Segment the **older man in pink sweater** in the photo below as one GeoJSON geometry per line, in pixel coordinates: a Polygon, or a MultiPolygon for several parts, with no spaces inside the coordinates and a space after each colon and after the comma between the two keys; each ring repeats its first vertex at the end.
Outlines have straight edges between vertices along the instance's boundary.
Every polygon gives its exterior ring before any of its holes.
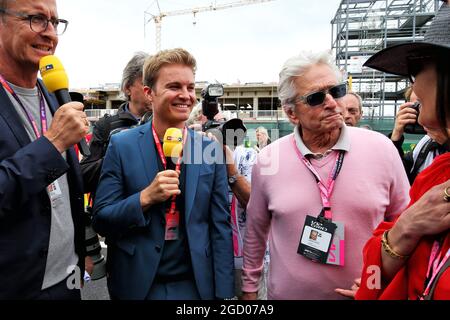
{"type": "Polygon", "coordinates": [[[288,60],[280,73],[279,96],[284,109],[290,120],[295,126],[294,133],[278,140],[262,150],[253,169],[251,197],[248,205],[247,228],[244,245],[243,285],[244,299],[255,299],[262,268],[267,239],[269,239],[271,261],[268,280],[268,299],[339,299],[344,297],[335,291],[339,288],[349,288],[355,279],[361,275],[363,246],[376,226],[383,220],[390,220],[404,209],[408,202],[409,184],[397,151],[388,138],[376,132],[345,126],[343,116],[343,107],[338,102],[346,93],[346,86],[329,53],[303,53],[288,60]]]}

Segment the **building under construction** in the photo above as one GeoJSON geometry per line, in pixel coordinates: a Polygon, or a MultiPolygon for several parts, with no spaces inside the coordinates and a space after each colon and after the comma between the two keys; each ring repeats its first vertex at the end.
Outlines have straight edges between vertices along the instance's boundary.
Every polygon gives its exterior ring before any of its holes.
{"type": "Polygon", "coordinates": [[[363,99],[365,120],[381,132],[384,126],[392,129],[394,116],[400,104],[404,102],[404,93],[409,84],[407,79],[397,76],[380,72],[362,66],[370,56],[384,48],[404,43],[423,41],[426,30],[442,2],[435,0],[342,0],[332,21],[332,42],[331,46],[336,56],[338,66],[347,73],[353,91],[359,93],[363,99]]]}
{"type": "MultiPolygon", "coordinates": [[[[339,68],[347,73],[352,90],[360,94],[364,102],[364,116],[360,125],[369,125],[372,129],[386,134],[392,131],[397,108],[404,102],[404,92],[409,84],[407,79],[394,75],[382,73],[362,66],[369,57],[384,48],[408,42],[423,41],[425,32],[441,4],[440,0],[342,0],[332,21],[331,49],[334,51],[339,68]]],[[[278,129],[281,136],[292,132],[292,128],[281,108],[278,98],[276,84],[250,83],[252,84],[224,84],[225,94],[219,100],[225,110],[236,111],[238,115],[250,127],[264,126],[269,129],[278,129]]],[[[90,106],[88,112],[91,119],[96,119],[104,113],[114,112],[123,100],[118,85],[110,90],[99,88],[84,92],[90,106]]],[[[188,14],[211,10],[211,6],[203,8],[189,9],[151,15],[155,21],[161,23],[161,18],[175,15],[188,14]]],[[[406,135],[405,148],[422,138],[417,135],[406,135]]],[[[265,2],[271,0],[234,1],[232,6],[265,2]]],[[[197,83],[197,96],[200,101],[200,91],[207,83],[197,83]]],[[[224,5],[216,9],[226,9],[229,5],[224,5]]]]}

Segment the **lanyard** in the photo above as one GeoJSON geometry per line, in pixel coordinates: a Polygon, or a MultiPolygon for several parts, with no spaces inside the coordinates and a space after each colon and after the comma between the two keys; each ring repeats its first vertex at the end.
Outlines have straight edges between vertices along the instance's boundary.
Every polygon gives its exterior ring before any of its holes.
{"type": "Polygon", "coordinates": [[[47,117],[45,108],[45,104],[41,90],[38,85],[38,91],[40,103],[40,118],[42,131],[42,135],[38,129],[37,123],[33,117],[30,113],[25,107],[19,97],[10,86],[0,73],[0,82],[3,86],[14,98],[20,106],[26,115],[30,123],[37,138],[39,138],[47,132],[47,117]]]}
{"type": "Polygon", "coordinates": [[[344,151],[340,151],[336,157],[336,161],[334,166],[329,176],[327,184],[324,183],[314,167],[312,166],[311,162],[302,155],[299,150],[293,137],[292,141],[297,154],[302,161],[315,177],[318,185],[323,206],[323,211],[327,220],[332,220],[331,205],[330,201],[332,193],[334,189],[335,182],[341,170],[344,158],[344,151]]]}
{"type": "MultiPolygon", "coordinates": [[[[158,152],[160,158],[162,162],[164,169],[167,170],[167,163],[163,150],[161,143],[153,126],[152,127],[152,131],[155,142],[158,152]]],[[[180,172],[183,149],[187,139],[187,131],[186,126],[183,131],[183,140],[182,145],[183,147],[177,161],[175,170],[180,172]]]]}
{"type": "MultiPolygon", "coordinates": [[[[160,141],[157,135],[153,125],[152,126],[152,130],[155,143],[156,147],[157,147],[158,153],[163,165],[164,169],[167,170],[167,161],[163,152],[162,146],[160,141]]],[[[175,169],[177,171],[181,171],[181,165],[183,150],[185,144],[187,139],[187,131],[186,126],[183,131],[183,147],[178,158],[175,169]]],[[[176,195],[173,195],[171,202],[170,213],[175,213],[176,204],[175,199],[176,201],[176,195]]]]}
{"type": "Polygon", "coordinates": [[[444,257],[441,259],[443,252],[438,241],[434,241],[432,249],[430,256],[427,272],[427,276],[429,280],[425,290],[421,297],[421,299],[429,294],[431,288],[436,277],[439,273],[446,262],[450,257],[450,249],[448,249],[444,257]]]}

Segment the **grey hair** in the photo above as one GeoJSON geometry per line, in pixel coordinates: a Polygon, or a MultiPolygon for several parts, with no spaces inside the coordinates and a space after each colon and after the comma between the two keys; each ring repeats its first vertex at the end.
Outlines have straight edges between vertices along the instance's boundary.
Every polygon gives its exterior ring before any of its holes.
{"type": "Polygon", "coordinates": [[[358,100],[358,104],[360,113],[362,113],[363,101],[360,95],[355,92],[351,91],[350,91],[346,94],[351,95],[352,95],[358,100]]]}
{"type": "Polygon", "coordinates": [[[293,101],[296,97],[297,94],[294,83],[295,79],[301,76],[312,66],[318,64],[324,64],[330,67],[335,74],[339,82],[343,82],[343,76],[337,67],[334,59],[329,51],[316,52],[306,51],[302,51],[299,55],[292,57],[285,62],[279,75],[278,94],[282,106],[285,111],[286,112],[293,109],[295,105],[293,101]]]}
{"type": "Polygon", "coordinates": [[[126,89],[130,86],[139,78],[143,79],[143,69],[146,59],[150,56],[146,53],[141,51],[142,52],[136,52],[132,58],[127,64],[123,71],[122,78],[121,86],[121,90],[125,95],[127,100],[130,101],[130,96],[125,93],[126,89]]]}
{"type": "MultiPolygon", "coordinates": [[[[8,2],[12,1],[10,0],[0,0],[0,10],[4,10],[8,8],[8,2]]],[[[0,12],[0,16],[3,22],[4,16],[4,12],[0,12]]]]}
{"type": "MultiPolygon", "coordinates": [[[[203,114],[203,108],[202,101],[201,101],[195,105],[191,111],[191,112],[187,121],[186,120],[186,125],[189,126],[200,122],[202,120],[200,119],[203,114]]],[[[218,114],[222,112],[222,109],[220,105],[218,105],[218,114]]],[[[225,120],[227,119],[225,118],[227,117],[223,116],[225,120]]]]}
{"type": "MultiPolygon", "coordinates": [[[[12,1],[10,0],[0,0],[0,9],[7,9],[8,5],[8,2],[12,1]]],[[[4,14],[2,13],[0,13],[0,14],[4,14]]]]}
{"type": "Polygon", "coordinates": [[[255,131],[258,132],[264,133],[264,134],[268,136],[268,131],[265,127],[261,126],[259,127],[257,127],[255,131]]]}
{"type": "Polygon", "coordinates": [[[202,111],[202,104],[200,101],[198,104],[194,106],[191,112],[187,121],[186,122],[186,126],[189,126],[198,123],[200,120],[201,115],[203,114],[202,111]]]}

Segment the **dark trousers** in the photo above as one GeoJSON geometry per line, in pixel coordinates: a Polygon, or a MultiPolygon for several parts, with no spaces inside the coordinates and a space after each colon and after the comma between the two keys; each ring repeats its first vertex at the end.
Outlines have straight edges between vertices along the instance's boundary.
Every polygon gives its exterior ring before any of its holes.
{"type": "MultiPolygon", "coordinates": [[[[201,299],[196,286],[194,279],[188,279],[184,280],[167,282],[155,282],[153,283],[145,300],[199,300],[201,299]]],[[[111,291],[108,286],[109,295],[111,300],[119,300],[111,291]]]]}
{"type": "Polygon", "coordinates": [[[53,286],[46,289],[42,290],[36,300],[81,300],[81,293],[79,289],[74,289],[72,290],[68,288],[67,283],[67,278],[59,283],[53,286]]]}
{"type": "Polygon", "coordinates": [[[152,285],[149,293],[146,298],[146,300],[199,300],[201,299],[199,294],[194,279],[191,280],[186,280],[177,281],[169,282],[156,282],[152,285]]]}

